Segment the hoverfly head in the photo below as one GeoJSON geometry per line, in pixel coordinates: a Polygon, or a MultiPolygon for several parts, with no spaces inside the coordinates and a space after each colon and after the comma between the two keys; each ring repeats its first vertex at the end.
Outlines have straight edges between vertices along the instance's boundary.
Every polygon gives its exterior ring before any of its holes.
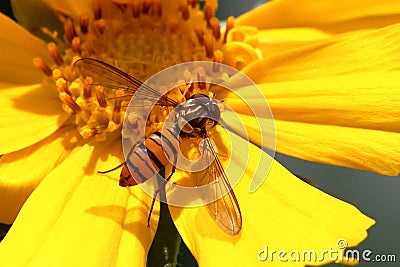
{"type": "Polygon", "coordinates": [[[217,101],[203,94],[196,94],[191,96],[187,101],[181,104],[178,111],[177,122],[178,126],[180,130],[183,134],[196,135],[203,133],[205,129],[213,128],[218,122],[220,118],[220,112],[217,101]]]}
{"type": "MultiPolygon", "coordinates": [[[[205,126],[215,125],[217,124],[220,118],[220,110],[218,104],[218,100],[213,99],[203,94],[194,94],[188,101],[193,101],[194,110],[196,111],[192,114],[198,115],[196,116],[200,119],[205,126]],[[207,120],[208,122],[205,121],[207,120]]],[[[200,120],[195,121],[193,122],[201,123],[200,120]]]]}

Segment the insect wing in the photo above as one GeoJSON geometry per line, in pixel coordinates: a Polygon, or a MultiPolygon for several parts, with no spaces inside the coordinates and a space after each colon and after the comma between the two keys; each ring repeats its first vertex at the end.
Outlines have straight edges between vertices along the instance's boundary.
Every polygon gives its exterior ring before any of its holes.
{"type": "Polygon", "coordinates": [[[132,76],[109,64],[99,60],[88,58],[83,58],[76,61],[74,65],[74,71],[85,81],[86,78],[91,77],[94,82],[89,85],[94,86],[100,86],[114,90],[120,89],[125,91],[127,96],[134,96],[139,100],[149,101],[161,106],[176,106],[177,102],[171,99],[143,83],[132,76]],[[138,89],[142,86],[141,90],[138,89]]]}
{"type": "Polygon", "coordinates": [[[212,192],[206,192],[209,197],[212,193],[216,200],[206,205],[212,217],[220,228],[221,228],[227,233],[234,236],[240,232],[242,225],[242,220],[241,213],[238,202],[218,156],[215,151],[209,138],[204,139],[202,155],[206,161],[210,162],[210,163],[201,176],[201,180],[197,181],[197,185],[207,183],[209,185],[212,192]]]}

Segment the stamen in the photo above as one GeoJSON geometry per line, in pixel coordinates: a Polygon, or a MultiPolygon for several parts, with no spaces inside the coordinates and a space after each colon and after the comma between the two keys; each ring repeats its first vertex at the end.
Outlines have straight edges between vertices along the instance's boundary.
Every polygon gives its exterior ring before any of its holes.
{"type": "Polygon", "coordinates": [[[63,65],[64,62],[62,57],[55,43],[53,42],[51,42],[47,44],[47,47],[50,55],[53,59],[55,63],[59,66],[63,65]]]}
{"type": "Polygon", "coordinates": [[[65,34],[66,38],[69,43],[72,43],[73,38],[77,36],[77,34],[75,30],[74,25],[71,19],[67,19],[64,26],[65,30],[65,34]]]}
{"type": "Polygon", "coordinates": [[[205,89],[206,87],[206,74],[204,68],[200,67],[197,70],[198,87],[201,89],[205,89]]]}
{"type": "Polygon", "coordinates": [[[60,78],[56,80],[56,86],[59,92],[61,93],[65,93],[69,95],[70,96],[72,96],[72,94],[69,89],[67,85],[67,83],[65,79],[64,78],[60,78]]]}
{"type": "Polygon", "coordinates": [[[188,20],[189,18],[189,11],[188,0],[181,0],[181,2],[179,8],[179,9],[182,14],[182,16],[184,20],[188,20]]]}
{"type": "Polygon", "coordinates": [[[152,3],[153,8],[152,13],[152,14],[156,16],[161,17],[162,13],[161,2],[160,0],[153,0],[152,3]]]}
{"type": "Polygon", "coordinates": [[[185,99],[189,99],[190,97],[193,93],[194,89],[194,85],[192,81],[191,80],[187,83],[186,84],[184,95],[185,99]]]}
{"type": "Polygon", "coordinates": [[[121,105],[124,94],[124,91],[122,90],[117,90],[115,93],[116,98],[115,100],[113,113],[112,118],[113,121],[118,124],[121,122],[121,112],[120,114],[121,109],[121,105]]]}
{"type": "Polygon", "coordinates": [[[102,86],[95,86],[96,97],[100,106],[100,107],[105,108],[107,105],[106,98],[105,100],[104,87],[102,86]]]}
{"type": "Polygon", "coordinates": [[[210,34],[206,34],[204,41],[205,48],[206,50],[206,56],[211,59],[212,57],[213,59],[214,51],[213,36],[210,34]]]}
{"type": "Polygon", "coordinates": [[[192,81],[192,76],[190,71],[186,70],[183,72],[183,76],[186,84],[187,84],[192,81]]]}
{"type": "Polygon", "coordinates": [[[96,20],[100,20],[102,17],[102,12],[101,7],[99,1],[96,0],[92,2],[92,6],[94,14],[95,21],[96,20]]]}
{"type": "Polygon", "coordinates": [[[71,48],[72,46],[72,51],[76,53],[80,54],[80,39],[79,37],[75,37],[72,39],[71,48]]]}
{"type": "Polygon", "coordinates": [[[183,73],[184,78],[186,85],[185,87],[181,87],[180,90],[182,94],[185,99],[189,99],[192,94],[194,89],[194,85],[193,85],[191,72],[187,70],[186,69],[183,73]]]}
{"type": "Polygon", "coordinates": [[[124,91],[120,90],[117,90],[115,93],[115,98],[116,96],[114,106],[114,112],[119,112],[121,111],[121,107],[122,99],[124,95],[124,91]]]}
{"type": "Polygon", "coordinates": [[[133,3],[132,6],[132,13],[134,18],[138,18],[140,15],[141,11],[141,7],[140,3],[133,3]]]}
{"type": "Polygon", "coordinates": [[[198,40],[200,45],[203,45],[204,43],[204,30],[201,28],[195,28],[194,31],[196,35],[197,39],[198,40]]]}
{"type": "Polygon", "coordinates": [[[151,5],[150,1],[144,0],[142,6],[142,13],[144,14],[148,14],[148,13],[150,9],[150,5],[151,5]]]}
{"type": "Polygon", "coordinates": [[[101,20],[97,20],[96,23],[96,27],[100,34],[103,34],[106,26],[106,21],[103,19],[99,19],[101,20]]]}
{"type": "Polygon", "coordinates": [[[216,40],[219,40],[220,38],[221,33],[220,32],[220,24],[219,20],[215,17],[212,17],[209,22],[210,27],[213,33],[216,40]]]}
{"type": "Polygon", "coordinates": [[[187,0],[188,4],[191,5],[192,8],[195,8],[199,1],[197,0],[187,0]]]}
{"type": "Polygon", "coordinates": [[[209,21],[213,16],[214,18],[215,12],[217,7],[215,1],[206,1],[204,9],[204,17],[206,21],[209,21]]]}
{"type": "Polygon", "coordinates": [[[220,67],[223,59],[223,52],[219,50],[216,50],[214,53],[214,57],[213,61],[214,61],[213,67],[213,71],[214,73],[218,73],[220,71],[220,67]]]}
{"type": "Polygon", "coordinates": [[[125,12],[126,8],[127,8],[127,4],[122,4],[114,2],[113,3],[121,12],[125,12]]]}
{"type": "Polygon", "coordinates": [[[81,111],[81,109],[79,105],[75,102],[71,96],[64,92],[60,92],[59,95],[60,100],[63,102],[74,111],[77,113],[80,113],[81,111]]]}
{"type": "Polygon", "coordinates": [[[52,70],[50,68],[44,61],[41,57],[36,57],[34,58],[33,59],[33,63],[35,67],[39,69],[48,76],[52,76],[52,70]]]}
{"type": "Polygon", "coordinates": [[[65,79],[65,78],[61,70],[57,68],[53,70],[52,75],[54,80],[56,81],[61,78],[64,79],[65,79]]]}
{"type": "Polygon", "coordinates": [[[90,128],[86,126],[82,127],[79,131],[82,137],[85,139],[95,136],[97,133],[98,135],[98,129],[94,128],[90,128]]]}
{"type": "Polygon", "coordinates": [[[233,16],[229,16],[227,19],[226,26],[225,35],[224,33],[224,38],[223,42],[226,43],[228,34],[230,30],[232,30],[234,27],[235,22],[235,18],[233,16]]]}
{"type": "Polygon", "coordinates": [[[89,17],[90,16],[86,13],[80,16],[80,28],[81,32],[85,34],[88,33],[89,17]]]}
{"type": "Polygon", "coordinates": [[[137,115],[133,114],[135,113],[131,113],[127,116],[127,120],[129,124],[128,128],[133,130],[138,129],[139,125],[139,121],[138,120],[137,115]]]}
{"type": "Polygon", "coordinates": [[[92,85],[93,81],[92,77],[86,77],[84,82],[83,85],[83,97],[86,99],[90,98],[92,94],[91,91],[91,86],[92,88],[91,83],[92,85]]]}

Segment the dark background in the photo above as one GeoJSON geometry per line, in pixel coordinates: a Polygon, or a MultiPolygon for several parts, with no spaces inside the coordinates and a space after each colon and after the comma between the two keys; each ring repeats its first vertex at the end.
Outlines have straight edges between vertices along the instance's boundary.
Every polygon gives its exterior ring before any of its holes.
{"type": "MultiPolygon", "coordinates": [[[[360,251],[364,249],[369,249],[375,254],[395,254],[398,263],[400,259],[400,216],[398,206],[400,202],[400,177],[387,177],[367,172],[354,170],[308,162],[278,154],[276,157],[281,162],[290,170],[295,173],[313,179],[318,185],[320,189],[336,197],[352,204],[359,208],[362,212],[375,219],[376,223],[370,231],[367,239],[358,248],[360,251]]],[[[249,1],[237,0],[219,0],[220,3],[217,15],[221,20],[230,15],[238,15],[266,1],[247,0],[249,1]]],[[[185,267],[196,266],[195,262],[188,251],[183,247],[179,259],[180,264],[185,267]]],[[[2,0],[0,3],[0,10],[7,15],[12,16],[11,9],[8,0],[2,0]]],[[[380,263],[372,262],[370,263],[362,262],[357,266],[399,266],[395,263],[380,263]]],[[[337,266],[339,265],[331,264],[327,266],[337,266]]],[[[265,240],[266,246],[269,240],[265,240]]],[[[254,251],[255,258],[257,251],[254,251]]]]}

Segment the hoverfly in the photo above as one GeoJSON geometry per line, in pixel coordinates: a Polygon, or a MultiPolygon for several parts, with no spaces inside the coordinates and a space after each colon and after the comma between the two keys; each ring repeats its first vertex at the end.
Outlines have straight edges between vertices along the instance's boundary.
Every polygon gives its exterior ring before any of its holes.
{"type": "MultiPolygon", "coordinates": [[[[95,59],[83,58],[75,62],[74,67],[75,72],[83,79],[91,77],[94,83],[91,85],[100,85],[105,88],[120,89],[133,96],[142,85],[144,92],[137,96],[140,100],[157,100],[156,106],[176,108],[172,126],[164,132],[155,132],[151,134],[140,144],[131,148],[125,162],[108,171],[99,171],[99,173],[107,173],[122,167],[119,183],[122,187],[135,185],[143,183],[152,177],[170,162],[177,162],[177,153],[181,139],[191,137],[199,138],[203,140],[202,152],[209,161],[205,170],[206,180],[213,184],[218,192],[228,192],[221,197],[214,201],[207,204],[208,209],[217,225],[230,235],[235,235],[240,232],[242,224],[241,212],[236,197],[216,152],[209,138],[208,130],[217,125],[220,118],[220,110],[218,106],[218,101],[203,94],[193,94],[184,103],[179,103],[144,84],[137,79],[117,68],[107,63],[95,59]],[[151,162],[145,161],[147,157],[151,162]]],[[[153,199],[148,218],[148,227],[156,196],[161,189],[154,191],[153,199]]],[[[171,173],[165,180],[165,184],[175,172],[176,164],[173,164],[171,173]]]]}

